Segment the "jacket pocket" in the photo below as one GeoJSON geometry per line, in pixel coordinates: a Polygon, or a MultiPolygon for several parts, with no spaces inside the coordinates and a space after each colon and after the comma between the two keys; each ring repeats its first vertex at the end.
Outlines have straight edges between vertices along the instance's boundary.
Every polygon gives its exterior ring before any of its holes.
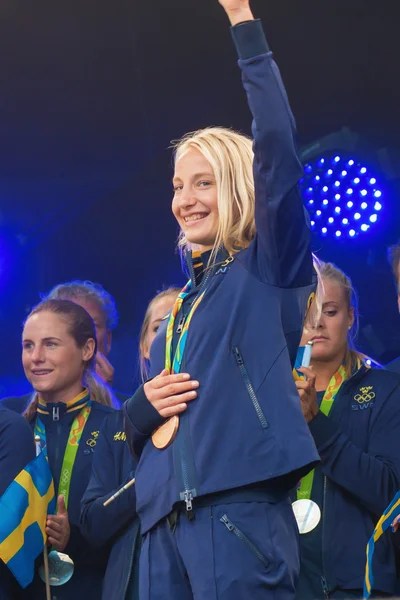
{"type": "Polygon", "coordinates": [[[268,428],[268,423],[262,409],[260,405],[253,387],[246,368],[241,354],[239,349],[236,345],[233,349],[234,356],[240,372],[242,376],[245,386],[252,402],[260,422],[263,428],[268,428]]]}
{"type": "Polygon", "coordinates": [[[243,543],[254,556],[268,569],[270,566],[270,561],[254,544],[246,535],[231,522],[228,516],[225,514],[220,518],[220,522],[224,524],[228,530],[230,532],[235,535],[238,539],[242,541],[243,543]]]}

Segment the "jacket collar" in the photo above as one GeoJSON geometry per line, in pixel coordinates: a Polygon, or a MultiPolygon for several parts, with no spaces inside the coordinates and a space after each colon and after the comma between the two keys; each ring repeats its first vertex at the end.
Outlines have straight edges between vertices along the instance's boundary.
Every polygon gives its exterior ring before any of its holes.
{"type": "Polygon", "coordinates": [[[71,413],[79,411],[87,405],[90,400],[90,395],[88,389],[84,388],[82,392],[72,399],[65,403],[47,403],[40,399],[38,405],[37,409],[37,413],[41,415],[50,415],[53,407],[58,406],[61,410],[62,413],[71,413]]]}

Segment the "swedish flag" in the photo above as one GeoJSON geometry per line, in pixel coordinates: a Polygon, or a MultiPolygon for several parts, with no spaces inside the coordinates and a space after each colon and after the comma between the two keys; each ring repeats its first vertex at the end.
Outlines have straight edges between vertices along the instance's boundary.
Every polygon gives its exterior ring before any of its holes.
{"type": "Polygon", "coordinates": [[[41,451],[18,475],[0,498],[0,558],[9,568],[23,589],[33,580],[34,572],[34,562],[43,550],[46,540],[45,527],[47,514],[55,513],[55,496],[52,475],[45,455],[41,451]]]}

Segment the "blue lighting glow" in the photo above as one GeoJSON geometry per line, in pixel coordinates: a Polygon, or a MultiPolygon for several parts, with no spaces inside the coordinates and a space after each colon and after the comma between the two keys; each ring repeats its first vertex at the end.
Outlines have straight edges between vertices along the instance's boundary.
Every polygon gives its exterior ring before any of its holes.
{"type": "Polygon", "coordinates": [[[305,199],[305,203],[310,214],[311,226],[318,234],[326,237],[341,238],[345,239],[354,238],[373,229],[374,225],[382,219],[381,214],[384,208],[384,192],[378,175],[369,168],[353,157],[337,154],[318,158],[307,163],[304,169],[304,177],[300,184],[300,188],[305,199]]]}

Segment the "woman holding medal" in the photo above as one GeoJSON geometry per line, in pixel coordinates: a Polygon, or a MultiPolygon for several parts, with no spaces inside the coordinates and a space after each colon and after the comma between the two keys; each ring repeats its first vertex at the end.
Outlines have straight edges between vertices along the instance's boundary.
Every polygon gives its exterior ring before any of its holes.
{"type": "MultiPolygon", "coordinates": [[[[300,532],[301,572],[297,595],[298,600],[330,598],[362,598],[367,544],[376,523],[400,486],[400,446],[398,442],[400,427],[400,381],[399,376],[377,368],[370,368],[365,364],[363,355],[352,349],[352,331],[357,318],[351,281],[342,271],[330,264],[320,264],[320,272],[324,286],[322,313],[315,327],[307,325],[301,343],[313,342],[310,368],[299,369],[307,379],[296,381],[301,401],[302,410],[321,457],[321,465],[301,480],[293,507],[298,519],[300,532]]],[[[374,596],[379,597],[396,594],[396,572],[394,550],[389,536],[380,540],[375,549],[374,562],[374,596]]]]}
{"type": "Polygon", "coordinates": [[[288,492],[319,459],[302,414],[291,372],[300,339],[308,299],[315,289],[308,220],[296,185],[303,172],[295,150],[294,123],[280,76],[271,54],[260,21],[254,19],[247,0],[219,0],[229,17],[253,121],[254,146],[248,137],[224,128],[210,128],[186,135],[176,146],[172,210],[181,229],[180,244],[191,278],[177,299],[169,319],[162,323],[152,346],[150,378],[125,405],[128,440],[140,460],[136,473],[136,504],[144,537],[140,563],[140,600],[175,598],[182,600],[294,599],[299,570],[298,533],[288,492]]]}
{"type": "MultiPolygon", "coordinates": [[[[110,545],[111,549],[103,584],[102,599],[107,600],[138,600],[138,570],[140,547],[140,525],[136,510],[135,486],[130,487],[108,505],[104,506],[105,502],[133,478],[135,473],[136,463],[129,450],[126,440],[124,417],[122,411],[115,411],[104,419],[92,464],[92,472],[88,487],[82,499],[81,512],[81,532],[92,546],[100,547],[110,545]]],[[[141,372],[144,380],[148,367],[149,351],[160,323],[165,319],[165,315],[170,312],[180,290],[176,288],[168,288],[155,296],[148,305],[141,330],[139,345],[141,372]]]]}
{"type": "MultiPolygon", "coordinates": [[[[107,553],[95,551],[84,539],[79,530],[80,502],[89,481],[93,452],[103,419],[111,412],[112,397],[111,392],[95,374],[93,369],[97,346],[94,322],[84,308],[70,300],[45,300],[33,309],[25,322],[22,339],[22,361],[26,376],[37,393],[24,414],[41,440],[42,449],[47,454],[57,494],[57,514],[48,516],[46,531],[51,549],[49,556],[50,580],[52,586],[52,600],[100,598],[107,553]]],[[[43,567],[39,566],[33,583],[24,590],[22,597],[32,600],[42,600],[45,596],[45,589],[43,567]]]]}

